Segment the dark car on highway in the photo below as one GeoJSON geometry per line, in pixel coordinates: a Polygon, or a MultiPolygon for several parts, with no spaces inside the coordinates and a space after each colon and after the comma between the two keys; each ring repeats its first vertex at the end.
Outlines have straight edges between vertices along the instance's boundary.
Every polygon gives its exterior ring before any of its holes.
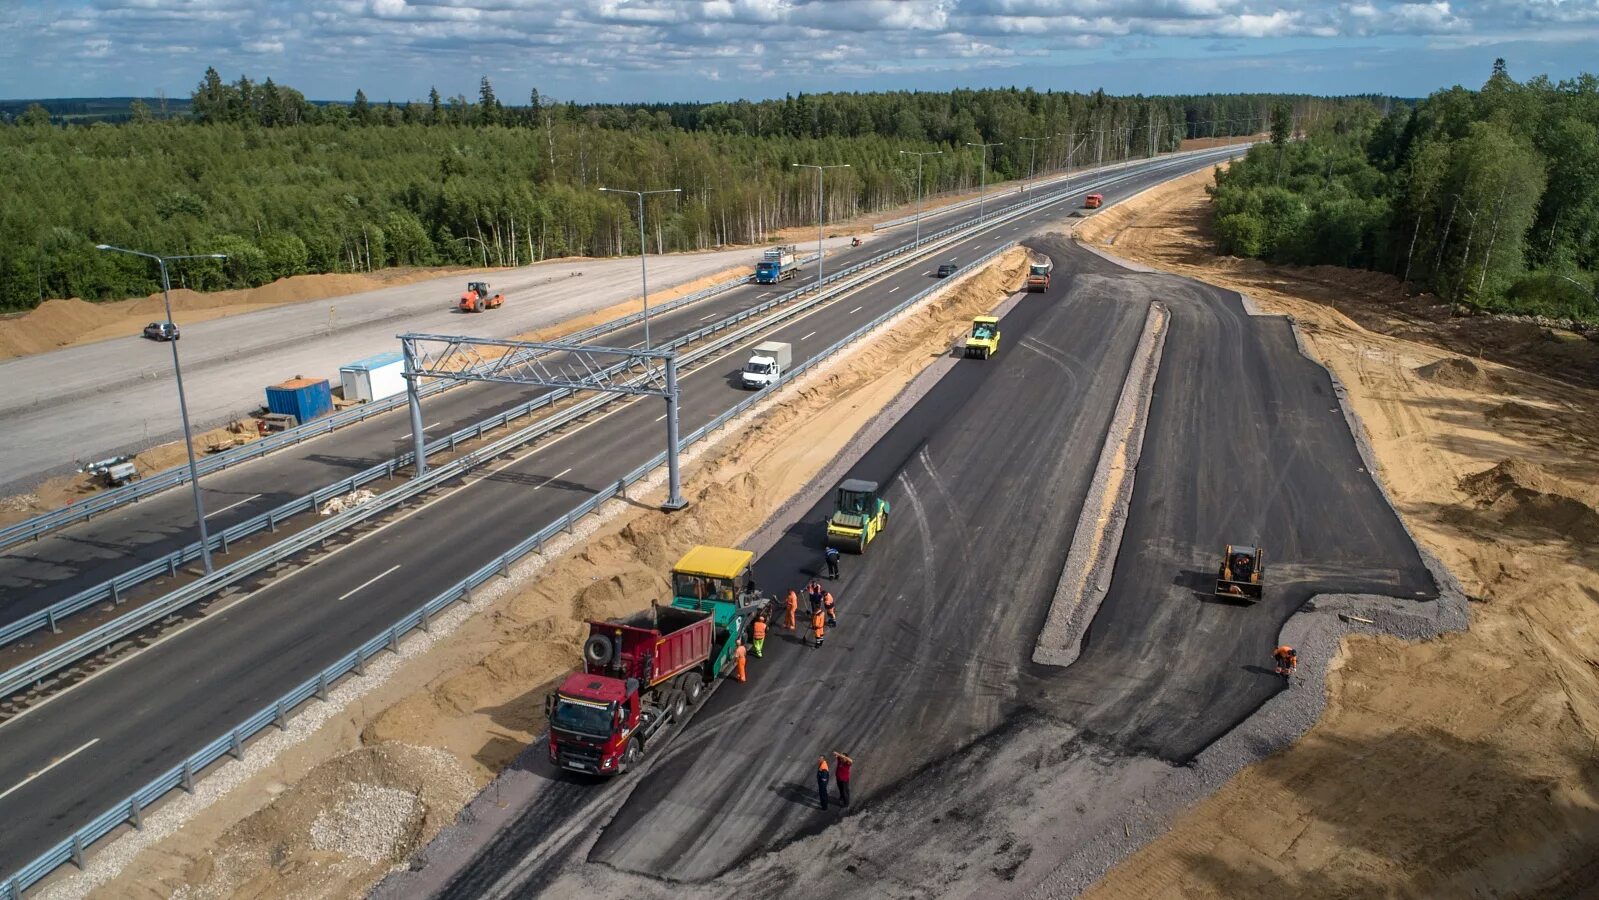
{"type": "Polygon", "coordinates": [[[947,277],[955,273],[959,267],[953,263],[946,263],[939,266],[936,273],[936,277],[941,278],[947,277]]]}
{"type": "Polygon", "coordinates": [[[179,328],[173,322],[151,322],[143,330],[143,336],[148,339],[159,341],[174,341],[180,339],[179,328]]]}

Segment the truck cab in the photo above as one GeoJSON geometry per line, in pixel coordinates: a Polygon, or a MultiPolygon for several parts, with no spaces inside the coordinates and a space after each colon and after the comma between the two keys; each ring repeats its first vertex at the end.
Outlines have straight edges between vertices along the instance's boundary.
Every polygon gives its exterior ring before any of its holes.
{"type": "Polygon", "coordinates": [[[786,342],[766,341],[753,348],[752,354],[740,374],[740,384],[747,389],[759,389],[764,388],[778,381],[790,368],[792,357],[792,346],[786,342]]]}
{"type": "Polygon", "coordinates": [[[1098,193],[1091,193],[1085,196],[1083,204],[1083,208],[1088,209],[1096,209],[1102,207],[1104,198],[1102,194],[1098,193]]]}

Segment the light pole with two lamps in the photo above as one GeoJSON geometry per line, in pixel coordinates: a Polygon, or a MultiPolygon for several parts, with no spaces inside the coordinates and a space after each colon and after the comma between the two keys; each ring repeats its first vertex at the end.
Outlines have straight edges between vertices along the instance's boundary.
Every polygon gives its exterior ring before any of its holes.
{"type": "Polygon", "coordinates": [[[681,189],[676,188],[645,191],[599,187],[599,191],[634,195],[638,202],[638,217],[641,248],[641,285],[643,297],[643,316],[644,336],[643,349],[647,350],[651,347],[647,281],[647,233],[645,225],[645,212],[644,201],[646,196],[658,194],[681,194],[681,189]]]}
{"type": "Polygon", "coordinates": [[[943,151],[912,151],[900,150],[898,154],[915,156],[917,160],[917,205],[915,235],[915,246],[920,246],[920,222],[922,210],[922,161],[925,156],[934,155],[941,155],[943,151]]]}
{"type": "MultiPolygon", "coordinates": [[[[209,576],[213,569],[198,472],[177,347],[176,333],[170,343],[190,479],[200,539],[201,554],[205,573],[209,576]]],[[[168,323],[173,323],[170,301],[170,283],[166,262],[193,259],[227,259],[227,254],[212,254],[164,256],[136,251],[105,244],[97,244],[96,250],[124,253],[154,260],[158,265],[161,277],[166,319],[168,323]]]]}
{"type": "Polygon", "coordinates": [[[966,142],[966,146],[981,147],[980,189],[979,204],[979,222],[984,221],[984,204],[986,185],[986,163],[989,149],[1004,145],[998,142],[992,143],[982,143],[966,142]]]}

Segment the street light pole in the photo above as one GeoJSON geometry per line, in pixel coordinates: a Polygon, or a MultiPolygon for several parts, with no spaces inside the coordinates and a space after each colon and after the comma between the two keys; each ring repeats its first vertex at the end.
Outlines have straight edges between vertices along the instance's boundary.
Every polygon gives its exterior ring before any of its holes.
{"type": "MultiPolygon", "coordinates": [[[[170,344],[189,472],[189,477],[200,539],[201,555],[205,572],[208,576],[214,571],[209,545],[205,514],[199,483],[199,476],[181,371],[176,335],[170,344]]],[[[158,264],[162,283],[166,321],[173,322],[170,300],[170,282],[166,262],[193,259],[227,259],[226,254],[213,254],[170,256],[163,256],[130,250],[105,244],[97,244],[96,249],[103,251],[118,252],[142,257],[153,260],[158,264]]]]}
{"type": "Polygon", "coordinates": [[[1017,139],[1029,143],[1030,150],[1029,159],[1029,174],[1027,182],[1024,182],[1024,192],[1030,189],[1030,184],[1034,177],[1035,173],[1036,150],[1037,142],[1048,140],[1050,137],[1021,137],[1017,139]]]}
{"type": "Polygon", "coordinates": [[[917,206],[915,230],[915,246],[920,246],[920,221],[922,210],[922,158],[929,155],[941,155],[943,151],[911,151],[899,150],[900,155],[914,155],[917,160],[917,206]]]}
{"type": "Polygon", "coordinates": [[[647,234],[645,224],[645,213],[644,200],[647,195],[658,194],[676,194],[682,192],[679,188],[644,191],[599,187],[600,191],[635,195],[638,203],[638,217],[641,246],[641,282],[643,309],[643,326],[644,334],[643,349],[647,350],[651,347],[647,278],[647,234]]]}
{"type": "Polygon", "coordinates": [[[998,142],[992,143],[982,143],[966,142],[967,146],[981,147],[980,186],[979,209],[979,223],[985,219],[984,206],[986,186],[986,162],[989,148],[1000,146],[1004,145],[998,142]]]}
{"type": "Polygon", "coordinates": [[[823,177],[826,169],[850,168],[850,164],[843,164],[825,165],[792,163],[793,167],[816,169],[818,176],[818,269],[817,284],[819,292],[823,283],[824,260],[822,247],[824,235],[825,211],[823,189],[823,177]]]}

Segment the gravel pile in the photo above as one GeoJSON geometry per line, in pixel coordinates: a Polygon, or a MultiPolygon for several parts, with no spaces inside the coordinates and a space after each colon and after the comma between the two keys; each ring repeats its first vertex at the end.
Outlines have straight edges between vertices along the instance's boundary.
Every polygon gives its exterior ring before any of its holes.
{"type": "Polygon", "coordinates": [[[390,787],[359,783],[345,786],[336,805],[319,813],[310,828],[311,845],[317,850],[334,852],[373,863],[397,861],[410,848],[425,811],[422,800],[410,792],[390,787]]]}

